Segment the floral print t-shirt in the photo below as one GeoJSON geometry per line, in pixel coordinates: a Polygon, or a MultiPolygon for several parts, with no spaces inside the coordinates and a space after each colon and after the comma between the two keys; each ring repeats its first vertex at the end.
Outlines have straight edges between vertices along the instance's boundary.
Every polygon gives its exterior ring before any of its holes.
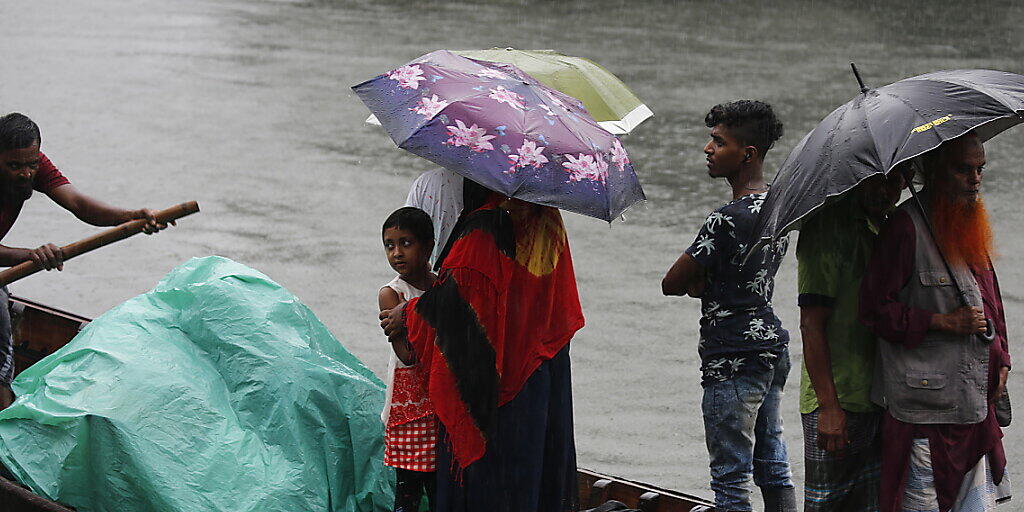
{"type": "Polygon", "coordinates": [[[740,373],[770,369],[787,348],[789,336],[772,309],[771,300],[774,288],[774,278],[788,246],[788,237],[764,246],[743,262],[751,243],[754,224],[767,193],[745,195],[717,209],[708,216],[694,243],[685,251],[706,269],[707,285],[703,296],[699,351],[704,384],[727,380],[740,373]]]}

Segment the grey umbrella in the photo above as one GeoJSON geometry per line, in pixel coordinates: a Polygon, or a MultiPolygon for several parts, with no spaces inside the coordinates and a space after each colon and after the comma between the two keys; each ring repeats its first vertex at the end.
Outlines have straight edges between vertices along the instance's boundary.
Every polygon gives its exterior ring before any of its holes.
{"type": "Polygon", "coordinates": [[[762,206],[753,232],[757,246],[778,239],[828,202],[850,190],[865,179],[876,174],[889,172],[900,163],[920,155],[972,130],[984,141],[1024,120],[1024,76],[1007,72],[979,69],[939,71],[909,78],[875,89],[866,88],[853,67],[862,91],[857,97],[832,112],[801,140],[781,166],[762,206]]]}
{"type": "MultiPolygon", "coordinates": [[[[982,69],[939,71],[905,79],[877,89],[870,89],[865,86],[855,66],[851,65],[861,88],[861,94],[831,113],[794,148],[778,172],[757,219],[754,248],[779,238],[829,201],[852,189],[863,180],[877,174],[888,173],[899,164],[934,149],[943,143],[973,130],[984,141],[1009,128],[1024,121],[1024,75],[982,69]]],[[[912,184],[910,188],[915,203],[924,216],[929,233],[934,241],[934,230],[912,184]]],[[[956,289],[961,305],[967,305],[966,297],[943,255],[943,261],[956,289]]],[[[993,324],[989,319],[987,332],[982,337],[989,342],[994,338],[993,324]]]]}

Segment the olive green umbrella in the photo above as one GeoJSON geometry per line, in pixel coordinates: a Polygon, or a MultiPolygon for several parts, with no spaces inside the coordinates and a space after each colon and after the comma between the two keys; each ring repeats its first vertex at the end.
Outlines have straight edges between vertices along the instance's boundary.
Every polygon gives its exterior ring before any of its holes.
{"type": "MultiPolygon", "coordinates": [[[[581,101],[588,112],[601,127],[614,134],[628,133],[642,122],[653,115],[652,111],[638,98],[616,76],[590,60],[560,54],[552,50],[521,50],[510,48],[493,48],[488,50],[453,51],[452,53],[473,59],[491,62],[512,64],[546,86],[557,90],[581,101]]],[[[372,117],[366,121],[375,124],[380,124],[372,117]]]]}

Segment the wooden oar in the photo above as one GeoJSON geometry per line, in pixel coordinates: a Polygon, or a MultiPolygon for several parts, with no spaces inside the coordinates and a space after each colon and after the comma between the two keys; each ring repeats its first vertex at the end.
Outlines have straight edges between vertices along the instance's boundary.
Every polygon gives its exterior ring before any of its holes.
{"type": "MultiPolygon", "coordinates": [[[[85,253],[140,233],[148,221],[144,219],[136,219],[106,230],[86,238],[61,247],[64,262],[85,253]]],[[[23,262],[4,271],[0,272],[0,287],[43,270],[39,264],[32,260],[23,262]]],[[[190,201],[156,212],[155,216],[159,224],[166,224],[179,218],[198,212],[199,208],[197,201],[190,201]]]]}

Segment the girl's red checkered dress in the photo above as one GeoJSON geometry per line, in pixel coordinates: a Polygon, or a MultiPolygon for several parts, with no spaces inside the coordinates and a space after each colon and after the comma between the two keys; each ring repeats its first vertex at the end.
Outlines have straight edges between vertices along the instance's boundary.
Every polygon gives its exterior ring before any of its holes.
{"type": "Polygon", "coordinates": [[[437,419],[426,393],[417,366],[395,368],[393,379],[390,412],[385,432],[385,444],[384,463],[390,466],[407,470],[428,472],[435,470],[435,447],[437,439],[437,419]]]}

